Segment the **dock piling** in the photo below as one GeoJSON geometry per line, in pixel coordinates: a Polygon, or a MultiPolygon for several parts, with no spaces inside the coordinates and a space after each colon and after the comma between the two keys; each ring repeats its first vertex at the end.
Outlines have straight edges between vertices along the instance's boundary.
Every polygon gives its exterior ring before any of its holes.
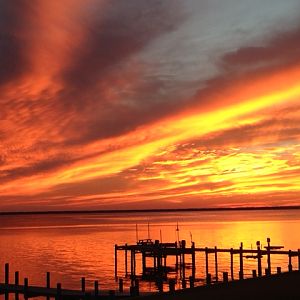
{"type": "Polygon", "coordinates": [[[267,262],[268,270],[266,275],[270,275],[271,273],[271,253],[270,238],[267,238],[267,262]]]}
{"type": "Polygon", "coordinates": [[[241,281],[244,277],[243,264],[243,243],[241,243],[240,248],[239,255],[240,253],[240,265],[239,278],[241,281]]]}
{"type": "Polygon", "coordinates": [[[5,263],[5,284],[9,284],[9,263],[5,263]]]}
{"type": "Polygon", "coordinates": [[[258,241],[256,242],[257,248],[257,253],[258,269],[258,276],[261,277],[262,275],[262,269],[261,258],[261,254],[260,241],[258,241]]]}
{"type": "Polygon", "coordinates": [[[55,296],[56,300],[60,300],[61,298],[61,289],[62,291],[61,283],[57,283],[56,294],[56,298],[55,296]]]}
{"type": "Polygon", "coordinates": [[[94,293],[95,297],[98,297],[99,293],[99,284],[98,280],[95,280],[94,283],[94,293]]]}
{"type": "Polygon", "coordinates": [[[230,251],[230,263],[231,277],[232,282],[234,279],[234,274],[233,259],[233,248],[231,248],[230,251]]]}
{"type": "Polygon", "coordinates": [[[24,278],[24,299],[27,300],[28,298],[28,289],[29,283],[28,282],[28,278],[24,278]]]}
{"type": "Polygon", "coordinates": [[[82,277],[81,280],[81,290],[84,294],[86,290],[86,282],[85,277],[82,277]]]}
{"type": "Polygon", "coordinates": [[[224,283],[228,283],[228,272],[223,272],[223,281],[224,283]]]}
{"type": "Polygon", "coordinates": [[[257,277],[257,273],[256,270],[252,270],[252,277],[255,278],[257,277]]]}
{"type": "Polygon", "coordinates": [[[121,277],[119,280],[119,292],[122,293],[123,293],[123,289],[124,291],[123,286],[123,280],[121,277]]]}
{"type": "Polygon", "coordinates": [[[217,246],[215,246],[215,278],[217,283],[218,281],[218,259],[217,252],[218,254],[217,250],[217,246]]]}

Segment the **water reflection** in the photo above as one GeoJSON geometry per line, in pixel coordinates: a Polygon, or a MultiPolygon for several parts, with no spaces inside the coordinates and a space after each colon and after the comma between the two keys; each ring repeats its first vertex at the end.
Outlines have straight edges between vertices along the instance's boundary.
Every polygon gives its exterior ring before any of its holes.
{"type": "MultiPolygon", "coordinates": [[[[116,287],[114,276],[114,244],[136,243],[136,222],[138,226],[138,234],[140,238],[148,238],[148,221],[150,225],[150,236],[153,240],[162,238],[164,242],[173,242],[177,239],[176,226],[177,221],[179,225],[179,238],[187,240],[188,247],[193,239],[197,247],[208,247],[237,248],[242,241],[245,248],[256,247],[255,242],[260,239],[265,247],[267,237],[271,238],[272,244],[285,246],[285,249],[298,249],[300,245],[299,236],[291,233],[300,231],[300,216],[299,211],[282,210],[284,211],[250,211],[218,212],[180,212],[139,214],[135,213],[127,214],[96,214],[56,215],[0,216],[0,236],[1,240],[0,255],[0,267],[7,261],[11,266],[11,280],[13,280],[13,271],[19,270],[21,283],[26,275],[32,284],[45,285],[47,271],[51,272],[53,285],[60,281],[64,287],[79,288],[81,276],[87,277],[87,287],[91,288],[94,280],[99,280],[101,288],[116,287]]],[[[204,255],[199,253],[196,257],[196,277],[203,278],[205,273],[204,255]]],[[[220,273],[229,269],[229,255],[225,254],[218,257],[220,273]]],[[[257,261],[246,258],[244,263],[246,275],[251,275],[251,270],[256,267],[257,261]]],[[[273,269],[280,265],[287,270],[288,258],[273,257],[273,269]]],[[[120,254],[119,261],[119,276],[125,275],[124,258],[120,254]]],[[[142,289],[154,290],[156,286],[152,283],[143,283],[142,289]]],[[[214,275],[214,258],[212,254],[209,258],[211,262],[210,271],[214,275]]],[[[238,272],[238,257],[234,256],[234,260],[236,264],[235,272],[238,272]]],[[[137,262],[138,272],[141,272],[140,257],[137,262]]],[[[175,264],[174,258],[168,258],[168,264],[175,264]]],[[[1,281],[4,275],[2,266],[0,271],[1,281]]],[[[173,273],[174,278],[181,275],[173,273]]],[[[265,257],[262,265],[266,264],[265,257]]],[[[152,263],[149,259],[148,264],[152,263]]]]}

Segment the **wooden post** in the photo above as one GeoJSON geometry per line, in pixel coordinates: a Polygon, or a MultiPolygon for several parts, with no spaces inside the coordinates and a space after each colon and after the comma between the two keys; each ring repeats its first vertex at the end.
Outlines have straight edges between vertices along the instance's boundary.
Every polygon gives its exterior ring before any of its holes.
{"type": "Polygon", "coordinates": [[[61,298],[61,289],[62,291],[61,283],[57,283],[56,296],[56,300],[60,300],[61,298]]]}
{"type": "Polygon", "coordinates": [[[135,281],[135,292],[136,296],[139,296],[139,281],[137,278],[135,281]]]}
{"type": "Polygon", "coordinates": [[[217,246],[215,246],[215,274],[216,282],[218,282],[218,266],[217,251],[217,246]]]}
{"type": "Polygon", "coordinates": [[[28,298],[28,289],[29,283],[28,282],[28,278],[24,278],[24,299],[27,300],[28,298]]]}
{"type": "Polygon", "coordinates": [[[117,281],[117,275],[118,277],[117,273],[118,269],[117,265],[118,261],[117,256],[117,249],[118,251],[117,247],[118,247],[116,243],[115,246],[115,278],[117,281]]]}
{"type": "Polygon", "coordinates": [[[175,268],[177,272],[178,270],[178,245],[176,240],[175,244],[176,252],[176,259],[175,268]]]}
{"type": "Polygon", "coordinates": [[[228,283],[228,272],[223,272],[223,281],[224,283],[228,283]]]}
{"type": "Polygon", "coordinates": [[[144,250],[142,253],[142,274],[144,275],[146,272],[146,256],[144,250]]]}
{"type": "Polygon", "coordinates": [[[243,243],[241,243],[240,248],[239,255],[240,253],[240,265],[239,278],[240,280],[244,278],[243,263],[243,243]]]}
{"type": "Polygon", "coordinates": [[[184,240],[182,240],[182,273],[183,281],[185,281],[185,255],[186,241],[184,240]]]}
{"type": "Polygon", "coordinates": [[[293,267],[292,266],[292,257],[291,250],[289,250],[289,255],[288,253],[289,258],[289,262],[288,269],[289,272],[292,272],[293,267]]]}
{"type": "Polygon", "coordinates": [[[267,250],[267,262],[268,270],[266,275],[270,275],[271,273],[271,252],[270,254],[271,249],[270,242],[270,238],[267,238],[267,245],[268,243],[267,250]]]}
{"type": "Polygon", "coordinates": [[[7,263],[5,263],[5,284],[9,284],[9,264],[7,263]]]}
{"type": "Polygon", "coordinates": [[[208,249],[206,246],[205,251],[205,258],[206,266],[205,264],[206,268],[206,278],[208,278],[209,272],[209,267],[208,263],[209,265],[208,258],[208,249]]]}
{"type": "Polygon", "coordinates": [[[136,254],[134,249],[133,252],[133,274],[135,277],[136,273],[136,255],[134,254],[136,254]]]}
{"type": "MultiPolygon", "coordinates": [[[[51,285],[50,276],[50,272],[47,272],[46,275],[46,288],[50,289],[51,285]]],[[[48,296],[45,298],[48,300],[50,300],[50,297],[48,296]]]]}
{"type": "Polygon", "coordinates": [[[281,274],[281,267],[277,267],[277,274],[281,274]]]}
{"type": "Polygon", "coordinates": [[[194,277],[192,276],[190,276],[189,279],[190,288],[194,288],[194,277]]]}
{"type": "Polygon", "coordinates": [[[95,297],[98,297],[99,295],[99,283],[96,279],[96,281],[94,281],[94,291],[95,297]]]}
{"type": "MultiPolygon", "coordinates": [[[[19,284],[19,273],[17,270],[15,273],[15,285],[18,286],[19,284]]],[[[19,294],[17,291],[15,294],[15,300],[19,300],[19,294]]]]}
{"type": "Polygon", "coordinates": [[[131,268],[130,275],[132,279],[134,275],[134,267],[133,263],[134,265],[133,259],[134,261],[133,256],[133,249],[131,249],[130,254],[131,254],[130,261],[131,268]]]}
{"type": "Polygon", "coordinates": [[[193,279],[195,279],[196,273],[196,261],[195,254],[196,256],[195,247],[195,242],[192,242],[192,248],[191,246],[192,250],[192,275],[193,279]]]}
{"type": "Polygon", "coordinates": [[[85,277],[82,277],[81,280],[81,290],[84,294],[86,289],[86,285],[85,282],[86,284],[85,277]]]}
{"type": "Polygon", "coordinates": [[[171,292],[175,292],[175,280],[174,279],[170,279],[169,282],[169,291],[171,292]]]}
{"type": "Polygon", "coordinates": [[[127,278],[128,272],[128,253],[126,252],[128,252],[127,248],[127,244],[125,244],[125,274],[127,278]]]}
{"type": "Polygon", "coordinates": [[[123,293],[123,280],[121,277],[119,280],[119,292],[122,293],[123,293]]]}
{"type": "Polygon", "coordinates": [[[255,278],[257,277],[257,273],[256,270],[252,270],[252,277],[255,278]]]}
{"type": "Polygon", "coordinates": [[[231,248],[230,251],[230,258],[231,272],[231,279],[233,282],[234,278],[234,273],[233,258],[233,248],[231,248]]]}
{"type": "Polygon", "coordinates": [[[298,269],[300,272],[300,249],[298,249],[298,269]]]}
{"type": "Polygon", "coordinates": [[[262,269],[261,258],[261,254],[260,241],[258,241],[256,242],[257,248],[257,252],[258,268],[258,276],[261,277],[262,275],[262,269]]]}
{"type": "Polygon", "coordinates": [[[212,274],[208,273],[206,279],[206,284],[209,285],[211,284],[211,275],[212,274]]]}

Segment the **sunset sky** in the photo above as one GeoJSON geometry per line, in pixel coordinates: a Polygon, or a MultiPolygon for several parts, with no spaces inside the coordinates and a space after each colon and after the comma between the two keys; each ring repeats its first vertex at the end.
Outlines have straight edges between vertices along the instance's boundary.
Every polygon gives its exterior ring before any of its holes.
{"type": "Polygon", "coordinates": [[[120,209],[300,205],[300,0],[59,0],[0,0],[0,211],[120,209]]]}

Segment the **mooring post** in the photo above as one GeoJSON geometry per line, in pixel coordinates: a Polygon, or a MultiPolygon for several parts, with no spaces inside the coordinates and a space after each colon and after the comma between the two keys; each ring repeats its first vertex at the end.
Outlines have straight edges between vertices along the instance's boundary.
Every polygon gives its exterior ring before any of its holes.
{"type": "Polygon", "coordinates": [[[176,240],[175,244],[176,252],[176,259],[175,268],[177,272],[178,270],[178,245],[176,240]]]}
{"type": "Polygon", "coordinates": [[[123,293],[123,280],[121,277],[119,280],[119,292],[122,293],[123,293]]]}
{"type": "Polygon", "coordinates": [[[196,255],[195,246],[195,242],[192,242],[192,248],[191,246],[192,250],[192,276],[194,280],[196,276],[196,255]]]}
{"type": "MultiPolygon", "coordinates": [[[[19,273],[17,270],[15,273],[15,285],[18,286],[19,284],[19,273]]],[[[19,300],[19,294],[17,291],[15,294],[15,300],[19,300]]]]}
{"type": "Polygon", "coordinates": [[[298,249],[298,269],[300,272],[300,249],[298,249]]]}
{"type": "Polygon", "coordinates": [[[61,298],[61,289],[62,291],[61,283],[57,283],[56,294],[56,300],[60,300],[61,298]]]}
{"type": "Polygon", "coordinates": [[[230,251],[230,263],[231,275],[231,279],[233,282],[234,278],[234,271],[233,256],[234,252],[233,254],[233,248],[231,248],[230,251]]]}
{"type": "Polygon", "coordinates": [[[261,254],[260,241],[258,241],[256,242],[257,248],[257,253],[258,269],[258,276],[261,277],[262,275],[262,267],[261,258],[261,254]]]}
{"type": "Polygon", "coordinates": [[[240,248],[239,255],[240,253],[240,265],[239,278],[241,281],[244,277],[243,264],[243,243],[241,243],[240,248]]]}
{"type": "Polygon", "coordinates": [[[206,277],[206,284],[209,285],[211,284],[211,275],[209,272],[206,277]]]}
{"type": "Polygon", "coordinates": [[[5,263],[5,284],[9,284],[9,263],[5,263]]]}
{"type": "Polygon", "coordinates": [[[181,243],[182,249],[182,273],[183,281],[185,281],[185,257],[186,245],[186,241],[184,240],[183,239],[181,243]]]}
{"type": "Polygon", "coordinates": [[[137,279],[135,279],[135,292],[136,296],[139,296],[139,280],[137,279]]]}
{"type": "Polygon", "coordinates": [[[125,245],[125,275],[127,278],[128,272],[128,254],[127,251],[128,253],[127,246],[127,242],[125,245]]]}
{"type": "Polygon", "coordinates": [[[223,272],[223,281],[224,283],[228,283],[228,272],[223,272]]]}
{"type": "Polygon", "coordinates": [[[271,275],[271,249],[270,242],[270,238],[267,238],[267,262],[268,270],[266,275],[271,275]]]}
{"type": "Polygon", "coordinates": [[[28,278],[24,278],[24,299],[27,300],[28,298],[28,289],[29,283],[28,282],[28,278]]]}
{"type": "MultiPolygon", "coordinates": [[[[46,288],[49,289],[50,289],[51,285],[50,276],[50,272],[46,272],[46,288]]],[[[50,297],[48,296],[45,298],[48,300],[50,300],[50,297]]]]}
{"type": "Polygon", "coordinates": [[[169,282],[169,291],[171,292],[175,292],[175,280],[174,279],[170,279],[169,282]]]}
{"type": "Polygon", "coordinates": [[[194,288],[194,277],[192,276],[190,276],[189,279],[190,288],[194,288]]]}
{"type": "Polygon", "coordinates": [[[133,275],[136,276],[136,253],[134,249],[133,252],[133,275]]]}
{"type": "Polygon", "coordinates": [[[133,262],[133,249],[131,249],[130,254],[130,267],[131,265],[130,277],[133,278],[134,274],[134,272],[133,267],[134,269],[133,262]]]}
{"type": "Polygon", "coordinates": [[[209,272],[209,267],[208,263],[209,265],[208,258],[208,249],[206,246],[205,251],[205,259],[206,265],[205,263],[206,271],[206,278],[208,278],[209,272]]]}
{"type": "Polygon", "coordinates": [[[281,274],[281,267],[277,267],[277,274],[281,274]]]}
{"type": "Polygon", "coordinates": [[[257,271],[256,270],[252,270],[252,277],[255,278],[257,277],[257,271]]]}
{"type": "Polygon", "coordinates": [[[142,274],[145,275],[146,271],[146,255],[144,251],[142,253],[142,274]]]}
{"type": "Polygon", "coordinates": [[[186,289],[186,282],[185,278],[183,279],[182,280],[182,289],[186,289]]]}
{"type": "Polygon", "coordinates": [[[81,290],[84,294],[85,293],[86,287],[86,282],[85,277],[82,277],[81,280],[81,290]]]}
{"type": "Polygon", "coordinates": [[[216,282],[218,282],[218,261],[217,250],[217,246],[215,246],[215,274],[216,282]]]}
{"type": "Polygon", "coordinates": [[[116,243],[115,246],[115,253],[114,251],[115,257],[115,278],[117,281],[117,275],[118,277],[117,273],[118,269],[117,262],[118,264],[117,253],[118,247],[116,243]]]}
{"type": "Polygon", "coordinates": [[[94,281],[94,293],[95,297],[98,297],[99,295],[99,283],[96,279],[96,281],[94,281]]]}
{"type": "Polygon", "coordinates": [[[289,256],[289,260],[288,271],[291,272],[292,272],[293,269],[292,264],[292,254],[290,249],[288,255],[289,256]]]}

